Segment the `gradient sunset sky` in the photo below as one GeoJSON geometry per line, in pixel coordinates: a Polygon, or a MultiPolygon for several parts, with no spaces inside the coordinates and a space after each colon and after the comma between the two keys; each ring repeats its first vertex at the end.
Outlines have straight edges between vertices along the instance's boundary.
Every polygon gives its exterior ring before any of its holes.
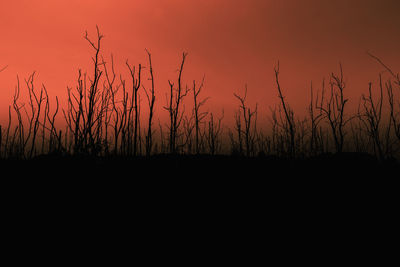
{"type": "Polygon", "coordinates": [[[397,73],[400,69],[400,1],[396,0],[169,0],[22,0],[6,1],[2,0],[0,4],[0,68],[8,66],[0,75],[0,120],[6,119],[18,74],[22,81],[33,71],[37,71],[37,86],[45,84],[51,97],[65,98],[67,86],[74,87],[78,70],[82,68],[90,73],[92,50],[83,37],[86,29],[90,37],[95,37],[97,24],[104,36],[103,42],[103,54],[106,59],[113,53],[118,72],[127,77],[128,71],[124,64],[127,58],[131,64],[147,64],[145,48],[152,52],[155,75],[158,112],[164,113],[161,107],[165,104],[165,93],[168,89],[168,79],[175,79],[183,50],[189,53],[184,74],[186,84],[191,85],[193,79],[200,80],[205,75],[204,96],[211,96],[207,108],[219,112],[223,107],[228,115],[238,104],[232,93],[241,93],[247,83],[249,104],[258,103],[260,112],[267,114],[270,107],[278,102],[273,69],[279,59],[281,75],[281,84],[288,101],[296,111],[305,113],[311,80],[317,90],[323,78],[339,70],[339,62],[342,63],[347,85],[346,92],[355,106],[359,96],[367,91],[369,81],[375,82],[382,68],[365,53],[369,51],[378,56],[397,73]]]}

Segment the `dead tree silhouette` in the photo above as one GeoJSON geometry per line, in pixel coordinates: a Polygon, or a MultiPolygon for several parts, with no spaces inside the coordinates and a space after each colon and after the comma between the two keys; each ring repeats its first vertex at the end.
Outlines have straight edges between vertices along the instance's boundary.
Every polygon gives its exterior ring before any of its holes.
{"type": "Polygon", "coordinates": [[[387,71],[394,81],[393,82],[390,78],[385,84],[385,86],[387,91],[388,97],[388,101],[390,112],[391,123],[393,124],[395,136],[397,137],[398,143],[400,143],[400,101],[396,101],[395,98],[394,93],[393,86],[397,86],[399,90],[400,88],[400,73],[395,74],[389,66],[388,66],[378,57],[369,52],[367,52],[368,55],[376,61],[387,71]]]}
{"type": "Polygon", "coordinates": [[[239,111],[236,116],[236,128],[238,136],[239,148],[240,153],[243,153],[243,144],[242,138],[244,139],[245,151],[245,155],[249,157],[254,155],[255,141],[257,130],[256,126],[257,122],[257,103],[254,110],[252,110],[248,107],[246,103],[247,93],[247,84],[245,87],[244,97],[236,94],[233,95],[240,101],[239,111]],[[241,117],[244,123],[244,128],[242,128],[241,123],[241,117]]]}
{"type": "Polygon", "coordinates": [[[277,124],[279,126],[282,128],[289,141],[288,142],[288,153],[289,157],[295,157],[296,152],[295,149],[295,125],[294,112],[287,103],[283,94],[282,91],[279,80],[279,61],[274,69],[275,76],[275,80],[278,92],[278,96],[284,113],[284,119],[280,118],[280,124],[275,118],[274,120],[277,124]]]}
{"type": "Polygon", "coordinates": [[[147,91],[144,86],[143,88],[146,94],[146,95],[148,101],[149,109],[149,114],[147,132],[145,139],[146,144],[145,145],[146,155],[149,156],[151,155],[153,146],[153,130],[152,130],[154,111],[154,106],[156,98],[155,93],[155,86],[153,68],[151,57],[151,53],[146,49],[146,52],[148,56],[149,66],[149,71],[151,83],[151,88],[149,94],[147,91]]]}
{"type": "Polygon", "coordinates": [[[203,78],[199,86],[196,89],[196,82],[197,81],[193,80],[193,99],[194,103],[193,110],[194,117],[195,135],[195,150],[196,154],[200,154],[201,139],[200,141],[201,137],[200,127],[204,118],[208,115],[208,112],[200,112],[200,108],[208,101],[209,97],[207,97],[203,99],[199,99],[199,95],[204,85],[205,76],[203,76],[203,78]]]}
{"type": "Polygon", "coordinates": [[[84,38],[94,50],[93,65],[93,71],[92,78],[87,77],[86,73],[82,75],[82,70],[78,71],[77,85],[74,93],[71,88],[68,88],[68,106],[67,110],[63,110],[65,120],[70,130],[74,137],[74,153],[79,154],[89,154],[94,155],[98,153],[101,144],[99,144],[100,138],[98,129],[101,127],[101,122],[100,118],[102,118],[104,109],[100,102],[101,90],[100,92],[99,82],[103,72],[100,68],[101,63],[100,60],[101,41],[104,37],[100,32],[98,26],[96,26],[97,34],[96,41],[92,41],[88,36],[87,30],[84,37],[84,38]],[[89,88],[87,88],[87,79],[89,79],[89,88]]]}
{"type": "Polygon", "coordinates": [[[222,110],[222,115],[215,120],[214,117],[213,113],[210,113],[210,118],[207,124],[206,139],[207,144],[208,146],[208,150],[209,154],[213,155],[218,154],[221,148],[221,138],[222,126],[221,128],[223,117],[224,119],[224,113],[222,110]]]}
{"type": "MultiPolygon", "coordinates": [[[[363,95],[362,98],[362,103],[363,111],[359,114],[359,118],[367,132],[373,144],[374,153],[377,155],[378,159],[383,160],[385,156],[384,153],[384,144],[382,140],[381,131],[382,125],[381,124],[382,119],[383,97],[383,93],[382,78],[380,74],[379,79],[379,94],[376,100],[374,98],[372,92],[372,83],[369,83],[367,96],[363,95]]],[[[388,126],[390,127],[390,121],[388,126]]]]}
{"type": "MultiPolygon", "coordinates": [[[[280,158],[301,159],[306,156],[317,157],[325,153],[336,153],[342,156],[350,149],[360,153],[374,154],[376,158],[384,160],[395,156],[400,150],[400,103],[398,97],[400,86],[400,75],[395,73],[377,57],[369,53],[367,54],[380,64],[389,75],[387,81],[381,73],[377,85],[368,84],[368,90],[361,98],[358,113],[349,115],[348,100],[345,94],[346,86],[341,63],[339,73],[331,73],[325,90],[325,79],[319,91],[310,86],[310,100],[305,118],[297,116],[288,101],[281,85],[279,61],[273,70],[275,80],[273,86],[278,94],[277,104],[268,118],[272,123],[272,129],[259,129],[258,106],[249,108],[246,85],[244,95],[232,94],[239,102],[235,111],[232,125],[223,125],[224,110],[219,118],[205,108],[209,97],[203,95],[205,77],[200,81],[187,86],[183,78],[186,67],[187,52],[183,53],[179,63],[176,80],[168,80],[168,90],[166,94],[166,103],[160,107],[168,112],[167,122],[156,118],[156,86],[151,53],[146,49],[147,64],[131,64],[127,60],[123,66],[129,72],[127,80],[122,74],[117,73],[113,53],[109,59],[103,56],[103,36],[96,25],[96,35],[93,40],[85,31],[84,39],[92,51],[92,62],[89,73],[79,69],[75,87],[67,87],[66,107],[62,107],[62,99],[58,96],[52,97],[44,84],[37,86],[37,75],[35,71],[22,82],[18,76],[11,103],[8,108],[8,125],[0,125],[0,158],[31,159],[41,154],[62,152],[66,155],[99,157],[103,156],[128,157],[134,156],[138,161],[143,154],[147,160],[160,153],[165,153],[169,156],[179,154],[187,155],[195,153],[199,159],[204,154],[215,155],[239,152],[240,157],[251,158],[257,155],[276,155],[280,158]],[[142,87],[149,105],[145,107],[146,119],[145,123],[141,114],[142,87]],[[154,129],[154,119],[158,119],[159,129],[154,129]],[[60,110],[63,121],[59,122],[60,110]],[[186,102],[189,93],[192,98],[186,102]],[[61,129],[58,123],[65,123],[61,129]]],[[[0,72],[6,70],[6,66],[1,68],[0,72]]]]}
{"type": "Polygon", "coordinates": [[[188,87],[183,88],[182,81],[182,75],[187,54],[185,51],[182,55],[182,59],[180,67],[178,72],[177,84],[175,88],[175,84],[169,80],[168,82],[170,87],[169,96],[167,100],[167,105],[163,108],[168,111],[169,117],[169,149],[170,153],[174,154],[178,152],[178,146],[177,140],[181,135],[180,131],[180,127],[182,123],[184,112],[184,110],[181,110],[184,98],[186,97],[189,91],[188,87]]]}
{"type": "MultiPolygon", "coordinates": [[[[140,90],[141,84],[141,71],[142,67],[139,63],[137,75],[134,65],[133,67],[129,65],[128,60],[126,63],[127,67],[128,65],[129,70],[132,80],[132,93],[131,108],[129,112],[128,121],[128,133],[130,132],[129,129],[131,118],[131,114],[133,109],[134,111],[134,123],[133,128],[134,126],[133,141],[133,155],[137,157],[138,150],[139,132],[140,134],[139,127],[140,123],[139,116],[138,93],[139,88],[140,90]]],[[[128,151],[130,151],[130,142],[128,142],[128,151]]],[[[127,139],[130,140],[131,138],[127,139]]]]}
{"type": "MultiPolygon", "coordinates": [[[[311,81],[310,90],[310,102],[308,110],[309,115],[310,127],[310,132],[309,151],[311,155],[315,155],[323,153],[324,149],[323,140],[322,128],[320,127],[320,123],[324,117],[320,109],[316,115],[316,110],[318,105],[320,104],[319,101],[323,101],[323,98],[319,99],[318,94],[315,98],[314,95],[313,85],[311,81]]],[[[323,83],[322,87],[324,87],[324,79],[323,83]]]]}
{"type": "MultiPolygon", "coordinates": [[[[317,108],[324,114],[324,119],[326,119],[330,127],[332,136],[334,141],[336,153],[340,153],[343,151],[346,133],[345,128],[346,124],[354,118],[352,117],[346,119],[345,111],[345,107],[348,99],[344,97],[344,90],[346,86],[344,81],[342,65],[339,63],[340,70],[339,74],[331,73],[330,80],[330,95],[325,101],[325,103],[321,103],[317,108]]],[[[323,88],[322,94],[325,93],[323,88]]]]}

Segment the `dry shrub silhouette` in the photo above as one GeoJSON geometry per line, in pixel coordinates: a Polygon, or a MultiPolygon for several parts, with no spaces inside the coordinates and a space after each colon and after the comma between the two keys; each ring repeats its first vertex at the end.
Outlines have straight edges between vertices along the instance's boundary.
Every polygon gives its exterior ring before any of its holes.
{"type": "MultiPolygon", "coordinates": [[[[344,96],[345,84],[343,74],[342,66],[340,63],[340,74],[331,73],[330,80],[329,84],[330,88],[329,96],[325,99],[325,103],[322,99],[320,105],[316,107],[324,114],[324,118],[328,121],[331,131],[333,139],[335,145],[335,149],[337,153],[341,153],[343,151],[345,140],[345,134],[346,136],[345,128],[346,124],[353,118],[346,118],[345,110],[345,106],[348,101],[344,96]]],[[[325,88],[323,85],[322,91],[322,95],[325,95],[325,88]]]]}
{"type": "Polygon", "coordinates": [[[149,94],[147,91],[144,86],[143,88],[146,94],[147,100],[148,100],[149,110],[148,126],[147,130],[146,141],[146,155],[149,156],[151,155],[153,147],[153,132],[152,127],[153,123],[154,109],[155,99],[156,101],[155,93],[154,76],[152,63],[151,58],[151,54],[146,48],[147,56],[148,54],[149,66],[149,70],[151,82],[151,88],[149,94]]]}
{"type": "Polygon", "coordinates": [[[93,72],[92,77],[88,77],[86,73],[82,75],[81,69],[78,73],[77,85],[74,91],[70,88],[68,88],[68,105],[67,110],[63,110],[64,116],[69,129],[74,137],[73,142],[73,153],[78,154],[88,154],[97,155],[101,147],[101,133],[102,121],[106,107],[104,101],[100,101],[105,98],[104,91],[100,90],[99,82],[103,72],[100,68],[101,66],[100,57],[101,41],[104,35],[101,35],[98,27],[96,27],[97,31],[97,39],[95,43],[89,38],[87,31],[84,37],[94,50],[93,65],[93,72]],[[86,83],[89,79],[89,84],[86,83]]]}
{"type": "Polygon", "coordinates": [[[183,145],[179,141],[183,135],[181,131],[181,127],[183,119],[184,113],[183,106],[183,102],[184,98],[188,95],[189,91],[188,87],[183,88],[182,81],[182,76],[185,60],[188,54],[184,52],[182,56],[182,59],[177,80],[177,84],[175,87],[175,84],[169,80],[168,82],[170,87],[169,95],[167,98],[167,105],[163,108],[168,111],[169,117],[169,137],[168,141],[169,147],[169,153],[173,154],[177,153],[179,149],[181,149],[183,145]]]}
{"type": "Polygon", "coordinates": [[[209,98],[200,99],[199,96],[202,89],[204,85],[204,80],[205,79],[204,75],[201,83],[197,88],[196,86],[196,82],[197,81],[193,80],[193,88],[192,88],[194,104],[192,117],[194,117],[195,135],[195,153],[198,154],[203,150],[204,145],[203,138],[204,140],[203,135],[201,131],[201,125],[203,124],[203,120],[205,119],[208,114],[208,112],[202,112],[201,113],[200,108],[205,105],[205,104],[209,98]]]}
{"type": "Polygon", "coordinates": [[[222,132],[222,122],[224,115],[223,111],[221,115],[221,116],[217,118],[217,122],[214,118],[214,117],[213,113],[210,113],[210,118],[207,124],[206,136],[205,137],[208,149],[208,153],[212,155],[214,155],[220,153],[222,146],[221,134],[222,132]]]}
{"type": "Polygon", "coordinates": [[[240,102],[239,110],[235,113],[235,122],[236,126],[235,129],[237,133],[237,141],[235,141],[231,133],[231,142],[233,147],[237,146],[239,148],[232,148],[237,151],[241,154],[239,155],[254,156],[255,152],[255,141],[257,133],[256,122],[257,124],[257,104],[253,111],[248,107],[246,103],[247,93],[247,84],[245,88],[244,96],[242,96],[235,94],[234,95],[240,102]],[[244,124],[242,127],[242,122],[244,124]]]}
{"type": "Polygon", "coordinates": [[[271,109],[269,132],[260,128],[258,104],[250,108],[247,101],[248,90],[246,85],[243,95],[233,94],[232,99],[240,103],[235,113],[233,130],[223,124],[224,110],[219,117],[206,109],[211,98],[204,96],[205,78],[198,82],[194,80],[191,87],[183,83],[184,68],[188,54],[183,52],[175,81],[168,80],[169,89],[166,95],[166,103],[160,111],[168,113],[168,123],[158,121],[158,128],[154,127],[156,98],[155,78],[151,53],[146,49],[147,64],[131,64],[126,59],[125,66],[129,72],[128,80],[116,72],[113,54],[107,59],[102,53],[102,41],[104,37],[97,26],[94,40],[86,31],[84,39],[92,49],[92,68],[89,73],[79,69],[75,87],[67,87],[67,106],[61,108],[58,97],[50,97],[45,85],[35,86],[35,71],[21,84],[18,77],[11,104],[8,110],[8,122],[5,128],[0,125],[0,158],[30,159],[40,155],[82,155],[99,157],[118,156],[128,157],[151,156],[158,154],[204,154],[213,155],[233,153],[249,158],[259,155],[275,155],[279,157],[294,159],[319,156],[328,153],[356,152],[374,154],[380,161],[398,156],[400,141],[400,75],[396,74],[377,57],[369,54],[390,75],[386,81],[380,73],[378,85],[369,84],[367,93],[361,97],[358,112],[354,114],[348,114],[347,104],[349,100],[345,94],[346,85],[341,63],[338,73],[330,73],[327,89],[324,79],[320,90],[315,90],[312,82],[310,88],[310,100],[305,118],[298,118],[285,97],[281,84],[279,61],[274,70],[278,105],[271,109]],[[186,98],[193,96],[193,107],[188,109],[186,98]],[[140,105],[144,93],[147,105],[140,105]],[[22,93],[28,101],[23,101],[22,93]]]}
{"type": "Polygon", "coordinates": [[[294,112],[290,107],[285,100],[279,81],[279,61],[277,65],[274,69],[275,75],[275,79],[278,92],[278,96],[280,100],[279,115],[279,120],[274,110],[273,115],[272,113],[274,124],[281,128],[281,133],[279,134],[284,136],[277,136],[276,140],[281,140],[282,144],[281,145],[281,149],[286,152],[287,155],[292,158],[296,155],[296,146],[295,142],[296,126],[294,112]],[[281,116],[283,111],[284,117],[281,116]]]}

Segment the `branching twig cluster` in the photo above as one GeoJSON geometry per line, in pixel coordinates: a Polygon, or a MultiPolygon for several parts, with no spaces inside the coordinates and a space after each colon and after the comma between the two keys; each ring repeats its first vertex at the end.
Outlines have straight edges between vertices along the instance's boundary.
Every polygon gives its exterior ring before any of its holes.
{"type": "Polygon", "coordinates": [[[203,97],[205,77],[199,83],[194,80],[191,86],[185,84],[183,77],[187,54],[183,52],[176,81],[168,80],[168,91],[164,108],[169,121],[165,124],[158,120],[159,129],[155,129],[154,124],[156,105],[156,86],[151,53],[147,50],[148,65],[135,65],[125,62],[125,70],[129,72],[129,79],[124,79],[122,75],[116,72],[113,54],[107,61],[102,53],[102,41],[104,37],[96,26],[96,38],[92,39],[85,33],[84,38],[93,51],[92,62],[93,69],[89,74],[79,69],[75,87],[67,87],[66,108],[61,108],[58,96],[52,102],[45,85],[36,86],[36,75],[34,71],[22,84],[18,76],[11,105],[8,110],[8,122],[5,128],[0,125],[0,158],[31,158],[41,154],[64,154],[98,156],[118,155],[127,156],[149,156],[159,153],[209,154],[214,155],[230,151],[242,156],[251,157],[258,155],[275,155],[291,158],[314,156],[330,152],[341,153],[350,151],[373,154],[382,161],[397,156],[400,149],[400,75],[396,74],[376,56],[367,53],[383,67],[390,77],[385,81],[381,73],[377,85],[369,83],[367,93],[361,96],[358,113],[349,115],[347,106],[349,100],[346,96],[346,86],[342,65],[338,74],[331,73],[326,87],[324,78],[321,89],[316,91],[311,82],[310,99],[305,118],[297,117],[284,93],[284,89],[281,85],[279,62],[274,69],[275,86],[278,94],[278,105],[271,109],[270,121],[272,126],[269,132],[263,131],[259,125],[259,115],[258,104],[251,108],[248,103],[248,89],[246,84],[244,94],[233,94],[232,100],[238,101],[238,108],[234,114],[234,126],[233,131],[223,125],[224,111],[218,117],[207,109],[209,97],[203,97]],[[187,111],[187,98],[192,94],[193,106],[187,111]],[[143,107],[141,101],[144,93],[148,104],[143,107]],[[230,147],[223,146],[230,141],[230,147]]]}

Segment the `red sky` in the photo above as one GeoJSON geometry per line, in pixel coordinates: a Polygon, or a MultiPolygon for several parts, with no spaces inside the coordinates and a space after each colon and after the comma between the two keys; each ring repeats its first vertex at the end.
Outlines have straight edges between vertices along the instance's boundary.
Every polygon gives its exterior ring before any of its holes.
{"type": "Polygon", "coordinates": [[[7,117],[8,106],[11,102],[17,74],[23,80],[33,71],[37,71],[37,86],[44,82],[51,96],[66,97],[66,86],[74,86],[79,67],[88,70],[92,50],[83,38],[85,30],[94,38],[96,23],[104,35],[103,54],[107,59],[112,52],[121,73],[127,77],[128,71],[124,66],[126,58],[132,63],[147,64],[145,47],[152,52],[156,83],[158,114],[166,112],[161,108],[165,103],[164,95],[168,87],[168,79],[175,79],[183,50],[189,53],[184,76],[187,83],[206,77],[204,96],[211,96],[207,108],[214,111],[224,109],[228,115],[238,103],[232,93],[243,92],[244,85],[248,83],[248,96],[251,103],[258,102],[259,110],[266,114],[269,108],[278,102],[273,70],[276,62],[280,60],[281,84],[289,102],[299,112],[305,112],[309,94],[309,85],[312,80],[316,86],[342,63],[347,84],[347,93],[355,105],[359,95],[367,90],[369,81],[375,81],[382,68],[366,55],[366,51],[370,51],[382,59],[398,73],[400,69],[400,19],[398,15],[400,1],[393,0],[170,0],[15,0],[0,2],[0,69],[7,64],[7,69],[0,73],[0,121],[7,117]]]}

